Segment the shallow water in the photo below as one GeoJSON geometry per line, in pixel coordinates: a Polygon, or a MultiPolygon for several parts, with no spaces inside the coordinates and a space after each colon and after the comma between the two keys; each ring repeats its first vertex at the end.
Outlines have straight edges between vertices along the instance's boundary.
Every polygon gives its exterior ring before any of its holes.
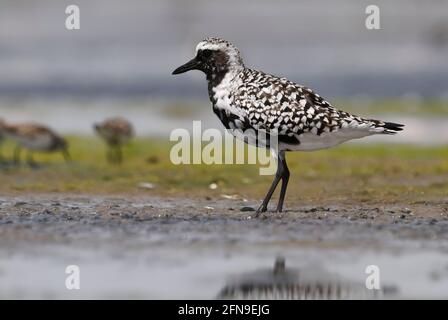
{"type": "MultiPolygon", "coordinates": [[[[224,130],[223,126],[213,112],[205,96],[203,101],[190,100],[184,105],[180,105],[175,101],[164,100],[106,99],[81,100],[49,99],[22,100],[16,101],[6,100],[0,101],[0,116],[12,123],[19,122],[37,121],[53,128],[62,134],[93,135],[93,123],[103,121],[106,117],[119,116],[125,116],[134,126],[138,136],[150,136],[169,140],[169,136],[174,129],[182,128],[187,129],[191,134],[193,126],[193,121],[201,121],[202,130],[213,128],[224,130]]],[[[387,121],[401,123],[406,125],[405,130],[392,137],[381,135],[355,140],[354,143],[402,143],[435,145],[448,143],[448,128],[445,117],[421,117],[423,116],[395,115],[368,115],[369,118],[375,118],[387,121]]],[[[358,114],[363,114],[362,108],[358,114]]]]}
{"type": "MultiPolygon", "coordinates": [[[[365,269],[369,265],[374,264],[380,266],[381,284],[392,289],[392,293],[381,296],[385,298],[429,298],[446,299],[448,295],[448,255],[433,251],[421,252],[415,250],[397,253],[386,250],[379,251],[354,249],[345,250],[301,248],[285,249],[281,246],[270,246],[266,248],[251,246],[236,248],[216,246],[211,246],[205,249],[200,245],[187,248],[166,248],[160,249],[148,247],[135,248],[117,245],[111,246],[90,248],[56,245],[42,246],[9,255],[2,254],[0,260],[2,290],[0,292],[0,298],[40,299],[45,298],[95,298],[178,299],[216,299],[225,286],[235,282],[234,278],[271,269],[276,256],[281,252],[287,259],[287,267],[305,271],[311,268],[322,268],[331,271],[335,276],[336,281],[344,283],[349,280],[361,287],[366,279],[365,269]],[[74,264],[79,265],[81,277],[80,290],[69,290],[65,289],[65,267],[74,264]]],[[[316,284],[325,283],[317,271],[316,276],[316,284]]],[[[354,294],[351,298],[363,298],[363,296],[354,294]]]]}
{"type": "MultiPolygon", "coordinates": [[[[347,207],[317,208],[299,207],[281,216],[269,214],[263,219],[250,219],[250,212],[240,212],[238,207],[244,203],[230,200],[214,201],[213,210],[205,207],[211,201],[151,197],[124,200],[116,197],[84,197],[35,196],[27,198],[0,197],[0,298],[116,298],[159,299],[182,298],[213,299],[218,297],[222,290],[243,283],[271,283],[274,289],[277,280],[272,275],[274,260],[280,256],[286,258],[286,271],[299,274],[298,280],[292,283],[327,287],[339,283],[354,288],[349,298],[373,298],[363,287],[367,276],[365,270],[368,265],[377,265],[380,269],[380,284],[385,293],[375,297],[386,298],[448,298],[448,218],[431,218],[422,213],[421,208],[411,208],[414,213],[404,220],[397,220],[388,212],[396,208],[347,207]],[[81,277],[81,290],[66,290],[65,285],[65,269],[67,265],[79,265],[81,277]],[[365,214],[373,211],[377,212],[373,220],[365,214]],[[347,219],[347,213],[360,219],[347,219]]],[[[282,297],[280,292],[273,292],[272,297],[282,297]]],[[[431,215],[438,216],[437,210],[431,215]]]]}

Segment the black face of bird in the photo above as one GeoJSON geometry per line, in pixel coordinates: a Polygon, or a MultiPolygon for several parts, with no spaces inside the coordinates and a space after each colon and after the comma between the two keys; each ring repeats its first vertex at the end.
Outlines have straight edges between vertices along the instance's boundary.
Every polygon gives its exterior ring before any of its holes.
{"type": "Polygon", "coordinates": [[[103,125],[98,123],[95,123],[93,127],[95,132],[97,132],[95,133],[101,137],[104,137],[105,133],[105,129],[103,125]]]}
{"type": "Polygon", "coordinates": [[[185,64],[179,67],[172,72],[173,75],[184,73],[191,70],[199,70],[209,75],[223,72],[227,72],[229,57],[226,52],[218,49],[214,50],[210,49],[201,49],[197,51],[196,57],[191,60],[185,64]]]}

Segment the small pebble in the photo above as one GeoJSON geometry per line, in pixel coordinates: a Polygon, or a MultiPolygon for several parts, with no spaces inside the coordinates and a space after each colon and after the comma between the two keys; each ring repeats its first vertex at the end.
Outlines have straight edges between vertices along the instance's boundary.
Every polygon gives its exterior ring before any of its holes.
{"type": "Polygon", "coordinates": [[[146,182],[141,182],[143,183],[140,183],[139,182],[138,187],[146,189],[154,189],[155,187],[156,186],[152,183],[146,182]]]}
{"type": "Polygon", "coordinates": [[[255,209],[251,207],[245,206],[246,207],[242,207],[240,210],[240,211],[245,212],[251,211],[255,211],[255,209]]]}
{"type": "Polygon", "coordinates": [[[215,183],[211,183],[209,186],[209,189],[214,190],[216,190],[218,187],[219,186],[215,183]]]}
{"type": "Polygon", "coordinates": [[[240,197],[236,194],[231,195],[223,194],[222,193],[221,197],[227,199],[235,200],[239,198],[240,197]]]}

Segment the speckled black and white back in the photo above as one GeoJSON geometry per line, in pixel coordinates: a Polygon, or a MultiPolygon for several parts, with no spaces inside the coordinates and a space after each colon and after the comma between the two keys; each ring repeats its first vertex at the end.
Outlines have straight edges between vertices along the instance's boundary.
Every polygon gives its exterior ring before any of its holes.
{"type": "Polygon", "coordinates": [[[391,134],[401,130],[402,125],[370,119],[366,119],[338,110],[320,96],[308,88],[297,84],[285,78],[281,78],[256,70],[245,67],[238,49],[227,41],[217,38],[207,38],[199,43],[196,50],[220,50],[226,52],[230,62],[218,72],[207,76],[209,84],[209,94],[214,111],[221,120],[226,128],[237,137],[243,139],[248,143],[254,145],[258,144],[257,137],[244,135],[244,131],[254,132],[263,131],[268,135],[278,135],[279,150],[300,150],[304,151],[328,148],[350,140],[376,134],[391,134]]]}

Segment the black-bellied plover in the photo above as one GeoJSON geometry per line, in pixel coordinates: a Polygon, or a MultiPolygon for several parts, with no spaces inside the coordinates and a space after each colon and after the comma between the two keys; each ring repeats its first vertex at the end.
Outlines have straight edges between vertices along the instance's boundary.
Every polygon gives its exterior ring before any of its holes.
{"type": "Polygon", "coordinates": [[[286,190],[290,175],[285,158],[285,151],[309,151],[329,148],[350,140],[376,134],[392,134],[402,130],[403,125],[394,123],[362,118],[337,109],[319,95],[308,88],[288,80],[245,67],[243,60],[238,49],[228,41],[219,38],[209,37],[199,43],[196,47],[196,56],[190,61],[173,71],[173,75],[193,70],[200,70],[206,74],[209,96],[213,106],[213,110],[225,126],[232,134],[250,144],[260,146],[258,136],[245,135],[244,132],[252,133],[261,131],[269,135],[275,135],[278,140],[278,150],[272,150],[278,161],[277,171],[273,182],[257,213],[266,211],[272,195],[278,184],[282,180],[281,190],[277,207],[277,211],[282,211],[286,190]]]}
{"type": "Polygon", "coordinates": [[[120,117],[108,119],[101,123],[94,124],[94,128],[97,133],[100,137],[104,139],[108,147],[108,150],[106,155],[109,162],[115,162],[122,163],[122,145],[130,141],[130,140],[134,135],[134,131],[133,127],[131,123],[125,119],[120,117]]]}
{"type": "Polygon", "coordinates": [[[68,152],[68,145],[66,140],[47,127],[37,124],[32,123],[14,124],[9,124],[4,122],[0,124],[0,131],[3,132],[4,136],[16,142],[17,145],[14,151],[14,161],[17,165],[20,161],[20,153],[23,148],[27,149],[27,161],[29,165],[33,166],[37,165],[33,159],[33,152],[37,151],[42,152],[53,152],[60,151],[63,155],[66,161],[70,161],[70,156],[68,152]]]}

